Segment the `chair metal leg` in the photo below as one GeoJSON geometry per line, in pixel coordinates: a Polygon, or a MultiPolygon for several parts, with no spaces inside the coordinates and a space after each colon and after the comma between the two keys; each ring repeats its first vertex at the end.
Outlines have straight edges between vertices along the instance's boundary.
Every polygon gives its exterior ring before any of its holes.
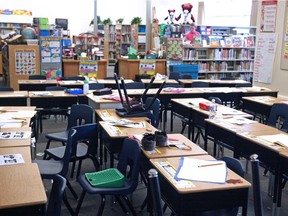
{"type": "Polygon", "coordinates": [[[116,200],[119,204],[124,213],[127,214],[128,212],[128,211],[125,206],[121,200],[119,196],[115,195],[115,198],[116,200]]]}
{"type": "Polygon", "coordinates": [[[70,183],[66,177],[67,183],[66,184],[69,189],[76,200],[77,198],[78,200],[78,197],[76,193],[70,183]]]}
{"type": "Polygon", "coordinates": [[[122,197],[126,202],[127,205],[132,213],[133,216],[137,216],[137,215],[134,208],[129,200],[127,196],[123,195],[122,197]]]}
{"type": "Polygon", "coordinates": [[[78,216],[80,209],[84,199],[86,192],[84,189],[82,192],[79,200],[77,206],[75,210],[75,216],[78,216]]]}
{"type": "Polygon", "coordinates": [[[63,197],[63,201],[66,207],[71,215],[74,216],[74,212],[69,202],[68,201],[66,194],[66,192],[64,192],[63,197]]]}
{"type": "Polygon", "coordinates": [[[100,206],[98,210],[97,216],[102,216],[103,213],[106,200],[105,195],[102,195],[101,193],[101,202],[100,206]]]}

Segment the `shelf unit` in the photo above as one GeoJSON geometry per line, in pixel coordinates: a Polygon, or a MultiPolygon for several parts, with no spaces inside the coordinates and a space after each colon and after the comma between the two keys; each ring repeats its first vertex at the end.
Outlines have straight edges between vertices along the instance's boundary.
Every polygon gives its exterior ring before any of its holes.
{"type": "Polygon", "coordinates": [[[83,52],[86,52],[88,57],[91,53],[92,48],[94,48],[94,46],[98,46],[98,36],[95,35],[91,33],[87,32],[88,33],[83,33],[77,36],[73,36],[73,41],[75,45],[75,52],[79,54],[83,52]]]}
{"type": "Polygon", "coordinates": [[[3,35],[7,34],[12,31],[14,30],[20,32],[20,30],[26,27],[31,26],[31,23],[14,23],[4,22],[0,22],[0,38],[2,34],[3,35]]]}
{"type": "MultiPolygon", "coordinates": [[[[201,34],[201,45],[183,45],[183,56],[182,60],[184,64],[199,64],[199,78],[208,79],[219,79],[225,77],[232,77],[239,79],[250,81],[250,79],[253,75],[254,65],[255,45],[256,37],[256,27],[228,27],[198,26],[197,29],[201,34]]],[[[183,29],[187,29],[185,25],[183,29]]]]}

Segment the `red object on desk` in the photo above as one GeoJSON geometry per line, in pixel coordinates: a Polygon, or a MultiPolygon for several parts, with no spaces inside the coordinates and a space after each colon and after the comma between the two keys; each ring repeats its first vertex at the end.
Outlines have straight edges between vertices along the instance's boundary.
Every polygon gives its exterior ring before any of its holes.
{"type": "Polygon", "coordinates": [[[210,110],[210,106],[213,105],[209,102],[201,102],[200,101],[199,106],[200,109],[209,111],[210,110]]]}

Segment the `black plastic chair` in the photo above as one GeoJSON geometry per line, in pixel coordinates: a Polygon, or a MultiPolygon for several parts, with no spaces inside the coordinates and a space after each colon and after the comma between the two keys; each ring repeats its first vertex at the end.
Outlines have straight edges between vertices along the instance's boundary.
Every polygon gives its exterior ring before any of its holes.
{"type": "Polygon", "coordinates": [[[223,77],[219,80],[235,80],[235,78],[233,77],[223,77]]]}
{"type": "Polygon", "coordinates": [[[68,88],[61,86],[47,86],[46,88],[45,86],[45,91],[64,91],[68,88]]]}
{"type": "Polygon", "coordinates": [[[176,72],[170,72],[169,77],[169,79],[173,79],[178,81],[180,77],[180,73],[176,72]]]}
{"type": "Polygon", "coordinates": [[[105,87],[103,83],[89,83],[89,90],[94,90],[103,89],[105,87]]]}
{"type": "MultiPolygon", "coordinates": [[[[159,125],[161,104],[159,99],[157,97],[153,104],[150,108],[150,113],[152,114],[149,114],[149,113],[145,115],[145,113],[142,115],[148,117],[150,120],[152,125],[156,128],[158,128],[159,125]]],[[[147,97],[145,103],[144,107],[147,107],[150,103],[152,101],[153,97],[147,97]]]]}
{"type": "Polygon", "coordinates": [[[180,74],[179,80],[180,79],[192,79],[192,75],[190,74],[180,74]]]}
{"type": "Polygon", "coordinates": [[[145,84],[141,82],[129,82],[131,83],[126,83],[125,85],[126,89],[145,89],[145,84]]]}
{"type": "Polygon", "coordinates": [[[0,92],[3,91],[1,92],[6,91],[14,91],[14,89],[10,87],[0,87],[0,92]]]}
{"type": "Polygon", "coordinates": [[[45,216],[61,216],[61,213],[62,201],[64,197],[64,195],[66,184],[66,179],[63,177],[59,175],[55,175],[53,178],[53,184],[50,193],[48,201],[48,203],[46,211],[45,216]]]}
{"type": "Polygon", "coordinates": [[[285,132],[288,132],[288,105],[284,103],[274,103],[272,107],[267,121],[267,125],[278,128],[279,129],[285,132]]]}
{"type": "Polygon", "coordinates": [[[61,80],[71,80],[78,81],[76,80],[84,81],[85,79],[85,77],[81,76],[67,76],[65,77],[66,76],[62,77],[61,76],[61,80]]]}
{"type": "MultiPolygon", "coordinates": [[[[73,165],[71,171],[71,176],[69,177],[73,178],[73,175],[75,167],[76,161],[79,161],[77,172],[77,176],[79,176],[81,168],[82,162],[84,159],[89,158],[92,160],[96,170],[98,171],[100,168],[99,162],[97,156],[98,158],[98,130],[96,122],[91,124],[86,124],[78,126],[73,127],[76,131],[77,132],[76,137],[79,142],[76,146],[72,146],[71,153],[71,160],[69,161],[73,162],[73,165]]],[[[63,146],[61,147],[46,149],[45,152],[48,158],[49,159],[60,160],[64,156],[66,148],[67,147],[63,146]]]]}
{"type": "Polygon", "coordinates": [[[114,76],[112,77],[105,77],[104,80],[114,80],[114,76]]]}
{"type": "Polygon", "coordinates": [[[238,83],[240,84],[235,84],[235,87],[252,87],[252,83],[238,83]]]}
{"type": "MultiPolygon", "coordinates": [[[[67,141],[68,137],[67,136],[69,131],[72,127],[84,124],[89,124],[93,123],[93,114],[94,112],[92,107],[88,105],[84,104],[73,104],[71,108],[70,114],[68,117],[68,121],[67,128],[65,131],[53,133],[49,133],[44,136],[48,139],[47,144],[45,149],[49,149],[50,145],[51,142],[54,141],[58,142],[62,142],[64,146],[67,141]]],[[[46,154],[44,154],[44,159],[46,159],[46,154]]]]}
{"type": "Polygon", "coordinates": [[[46,76],[44,75],[31,75],[27,78],[30,80],[46,80],[46,76]]]}
{"type": "MultiPolygon", "coordinates": [[[[55,178],[56,175],[60,175],[65,178],[67,180],[66,184],[75,198],[76,199],[78,198],[77,194],[76,194],[71,185],[67,179],[67,175],[69,167],[69,163],[71,155],[71,148],[72,146],[77,144],[77,140],[75,139],[76,131],[77,130],[72,129],[71,128],[67,134],[68,139],[67,137],[66,147],[64,155],[61,159],[56,161],[54,160],[41,160],[37,159],[32,162],[37,163],[40,173],[41,177],[44,179],[51,179],[55,178]]],[[[72,215],[74,214],[72,209],[66,198],[65,194],[64,196],[64,201],[69,211],[72,215]]]]}
{"type": "Polygon", "coordinates": [[[161,200],[160,188],[158,176],[158,172],[154,169],[150,169],[148,172],[149,177],[150,193],[152,197],[153,203],[154,215],[157,216],[162,216],[164,215],[163,212],[161,200]]]}
{"type": "Polygon", "coordinates": [[[259,169],[259,164],[258,155],[256,154],[254,154],[250,156],[252,171],[252,182],[253,192],[254,206],[254,210],[255,216],[262,216],[263,214],[263,206],[261,192],[260,178],[259,169]]]}
{"type": "Polygon", "coordinates": [[[119,158],[119,162],[117,168],[125,177],[125,183],[123,187],[115,188],[107,187],[109,188],[103,188],[93,187],[86,179],[85,175],[81,175],[78,177],[78,181],[83,190],[78,203],[75,213],[77,216],[79,212],[86,193],[94,195],[95,194],[99,194],[101,197],[101,203],[97,215],[99,216],[103,213],[105,205],[106,200],[105,195],[110,195],[114,196],[119,203],[123,211],[126,213],[128,212],[122,203],[121,197],[123,198],[133,215],[135,216],[137,215],[132,205],[127,196],[128,195],[133,193],[137,187],[138,183],[139,170],[141,157],[141,152],[139,144],[136,140],[126,138],[123,142],[123,146],[119,158]]]}
{"type": "Polygon", "coordinates": [[[197,81],[193,81],[191,84],[192,89],[193,88],[204,87],[209,87],[209,83],[207,82],[197,81]]]}

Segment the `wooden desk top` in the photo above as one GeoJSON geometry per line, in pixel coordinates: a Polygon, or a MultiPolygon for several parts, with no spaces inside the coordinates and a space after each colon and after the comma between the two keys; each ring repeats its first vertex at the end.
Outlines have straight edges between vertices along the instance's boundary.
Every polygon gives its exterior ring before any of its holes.
{"type": "Polygon", "coordinates": [[[7,98],[7,97],[11,98],[18,97],[16,98],[21,97],[28,97],[28,91],[10,91],[12,92],[8,91],[0,91],[0,98],[7,98]]]}
{"type": "Polygon", "coordinates": [[[104,121],[101,121],[99,122],[102,128],[107,132],[110,137],[111,138],[115,139],[122,138],[126,138],[132,135],[138,134],[153,133],[156,131],[157,131],[157,129],[147,122],[145,122],[146,124],[146,128],[130,128],[126,127],[114,126],[110,125],[109,123],[104,121]]]}
{"type": "MultiPolygon", "coordinates": [[[[1,139],[0,142],[0,150],[1,148],[18,147],[30,147],[31,145],[31,136],[30,138],[24,139],[17,139],[13,140],[9,139],[1,139]]],[[[9,131],[22,131],[17,128],[19,130],[16,130],[16,128],[12,128],[14,129],[12,130],[9,128],[5,128],[7,132],[9,131]]],[[[30,130],[31,132],[31,129],[30,130]]]]}
{"type": "Polygon", "coordinates": [[[250,97],[242,97],[242,100],[246,100],[248,101],[257,103],[269,106],[271,106],[275,103],[287,103],[288,105],[288,100],[286,99],[280,98],[269,96],[252,96],[250,97]]]}
{"type": "MultiPolygon", "coordinates": [[[[103,98],[107,97],[107,95],[103,95],[99,96],[93,95],[92,91],[90,91],[90,93],[85,96],[89,97],[87,98],[98,104],[120,104],[118,103],[122,104],[121,103],[120,101],[105,99],[103,98]]],[[[116,94],[118,93],[113,93],[116,94]]]]}
{"type": "Polygon", "coordinates": [[[15,165],[0,166],[0,177],[1,175],[0,182],[1,187],[0,196],[0,209],[20,207],[40,204],[44,204],[47,202],[47,198],[43,184],[37,164],[31,163],[27,163],[23,164],[15,165]]]}
{"type": "Polygon", "coordinates": [[[18,107],[12,106],[0,106],[0,110],[4,110],[16,112],[15,111],[19,112],[18,111],[20,112],[21,111],[35,111],[36,107],[37,106],[16,106],[18,107]]]}
{"type": "Polygon", "coordinates": [[[29,97],[32,98],[43,98],[60,97],[77,97],[78,95],[66,93],[63,91],[29,91],[29,97]],[[43,93],[47,92],[45,93],[50,93],[53,95],[36,95],[38,94],[43,93]]]}
{"type": "Polygon", "coordinates": [[[84,81],[82,80],[63,80],[56,82],[59,84],[57,85],[64,86],[62,85],[66,86],[70,86],[69,85],[73,86],[78,85],[80,86],[84,84],[84,81]]]}
{"type": "MultiPolygon", "coordinates": [[[[166,84],[178,84],[178,81],[173,79],[170,79],[166,80],[166,84]]],[[[164,82],[165,80],[166,79],[159,80],[157,80],[155,79],[152,85],[155,84],[160,84],[164,82]]],[[[149,84],[151,80],[152,79],[141,79],[141,82],[145,84],[149,84]]]]}
{"type": "MultiPolygon", "coordinates": [[[[179,104],[187,108],[190,108],[200,112],[208,116],[209,116],[209,111],[201,109],[200,110],[199,103],[212,103],[212,102],[206,99],[202,98],[180,98],[178,99],[171,99],[171,101],[179,104]]],[[[231,108],[230,107],[218,104],[217,105],[217,110],[216,115],[221,118],[224,117],[224,118],[230,116],[240,116],[248,118],[252,118],[253,116],[244,112],[231,108]]]]}
{"type": "Polygon", "coordinates": [[[243,80],[212,80],[202,79],[204,80],[200,79],[198,80],[196,79],[179,79],[178,81],[179,83],[188,84],[195,82],[199,82],[214,83],[225,84],[223,83],[228,84],[247,84],[245,83],[249,84],[250,82],[243,80]]]}
{"type": "MultiPolygon", "coordinates": [[[[98,83],[107,84],[116,84],[115,80],[113,79],[109,80],[111,79],[98,79],[94,82],[98,83]]],[[[126,83],[128,83],[135,82],[131,79],[124,79],[125,84],[126,83]]],[[[120,79],[119,81],[118,79],[119,85],[121,83],[120,79]]]]}
{"type": "Polygon", "coordinates": [[[57,85],[57,80],[18,80],[18,84],[53,84],[57,85]]]}
{"type": "Polygon", "coordinates": [[[4,148],[3,146],[3,149],[0,143],[0,155],[15,154],[21,154],[23,158],[25,163],[31,163],[31,153],[30,146],[18,147],[10,147],[4,148]]]}
{"type": "MultiPolygon", "coordinates": [[[[230,190],[244,188],[248,188],[252,185],[251,184],[243,178],[239,176],[235,173],[232,171],[228,169],[228,173],[227,180],[232,179],[241,179],[243,183],[231,184],[232,183],[219,184],[203,182],[189,181],[192,183],[192,187],[190,187],[182,188],[177,185],[177,181],[169,174],[167,172],[160,164],[159,162],[166,162],[170,163],[175,170],[179,167],[180,157],[170,157],[168,158],[164,158],[152,159],[150,160],[152,164],[170,183],[178,192],[179,193],[191,193],[208,192],[222,190],[230,190]]],[[[214,158],[212,156],[208,155],[202,155],[198,156],[186,156],[189,158],[208,160],[213,160],[214,158]]]]}
{"type": "Polygon", "coordinates": [[[186,156],[201,155],[207,155],[208,153],[196,144],[194,143],[183,135],[181,134],[168,134],[168,138],[170,137],[177,140],[173,141],[168,141],[172,143],[171,144],[175,143],[176,144],[180,144],[184,143],[186,146],[190,147],[190,149],[184,150],[179,149],[176,147],[156,147],[156,150],[157,148],[155,155],[154,153],[152,154],[144,150],[143,151],[144,155],[149,159],[159,158],[174,157],[186,156]]]}

